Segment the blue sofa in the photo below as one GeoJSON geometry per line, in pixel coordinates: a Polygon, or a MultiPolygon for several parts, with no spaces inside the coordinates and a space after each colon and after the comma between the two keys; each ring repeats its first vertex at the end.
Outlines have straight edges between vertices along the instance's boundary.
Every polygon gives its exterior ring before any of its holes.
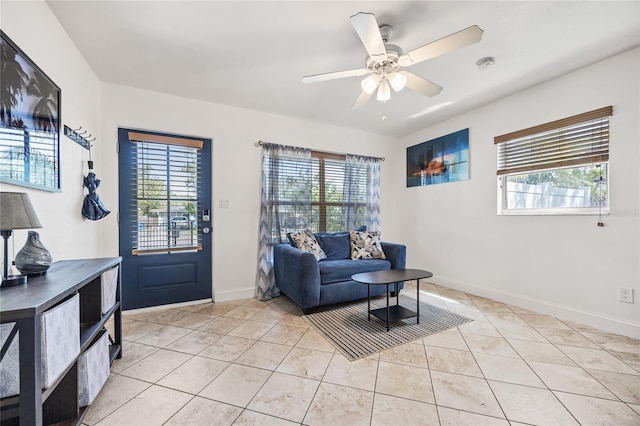
{"type": "MultiPolygon", "coordinates": [[[[381,242],[386,259],[351,260],[351,250],[349,232],[339,233],[319,233],[313,234],[327,257],[319,261],[313,255],[289,244],[277,244],[274,249],[274,270],[276,286],[307,313],[317,307],[367,298],[367,285],[355,282],[350,278],[353,274],[373,271],[405,268],[406,260],[406,245],[381,242]]],[[[372,296],[386,293],[386,286],[375,285],[370,287],[372,296]]],[[[401,282],[398,289],[404,287],[401,282]]]]}

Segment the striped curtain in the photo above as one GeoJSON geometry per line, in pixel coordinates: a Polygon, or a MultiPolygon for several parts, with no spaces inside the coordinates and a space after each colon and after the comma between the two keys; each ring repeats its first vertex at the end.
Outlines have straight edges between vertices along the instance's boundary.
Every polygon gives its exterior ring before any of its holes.
{"type": "MultiPolygon", "coordinates": [[[[366,193],[366,209],[365,218],[368,231],[380,231],[380,159],[378,158],[347,154],[345,164],[345,175],[344,190],[345,196],[344,200],[346,209],[346,224],[356,224],[358,215],[356,210],[352,201],[357,199],[362,200],[363,193],[366,193]]],[[[354,226],[348,229],[355,229],[354,226]]]]}
{"type": "Polygon", "coordinates": [[[259,261],[256,282],[255,296],[260,300],[269,300],[280,295],[280,291],[275,284],[273,268],[273,249],[276,244],[285,242],[289,223],[298,211],[304,211],[309,212],[311,208],[311,150],[303,148],[263,143],[261,205],[259,237],[259,261]]]}

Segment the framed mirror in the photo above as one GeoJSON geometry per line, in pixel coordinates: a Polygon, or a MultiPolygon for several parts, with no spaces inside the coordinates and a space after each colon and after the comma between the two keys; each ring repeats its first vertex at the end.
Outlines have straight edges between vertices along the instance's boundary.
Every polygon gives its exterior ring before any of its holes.
{"type": "Polygon", "coordinates": [[[2,75],[0,79],[0,182],[48,191],[57,192],[61,191],[60,178],[60,127],[61,89],[0,29],[0,68],[2,75]]]}

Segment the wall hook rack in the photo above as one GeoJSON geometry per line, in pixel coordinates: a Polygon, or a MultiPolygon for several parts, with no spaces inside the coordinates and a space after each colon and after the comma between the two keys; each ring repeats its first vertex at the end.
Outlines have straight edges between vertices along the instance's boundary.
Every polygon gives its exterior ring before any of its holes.
{"type": "Polygon", "coordinates": [[[90,134],[86,137],[82,135],[84,135],[87,133],[87,129],[82,132],[78,132],[82,129],[82,125],[77,129],[72,129],[68,126],[64,124],[64,134],[72,140],[80,145],[89,151],[91,148],[91,142],[95,141],[96,137],[90,138],[93,136],[90,134]]]}

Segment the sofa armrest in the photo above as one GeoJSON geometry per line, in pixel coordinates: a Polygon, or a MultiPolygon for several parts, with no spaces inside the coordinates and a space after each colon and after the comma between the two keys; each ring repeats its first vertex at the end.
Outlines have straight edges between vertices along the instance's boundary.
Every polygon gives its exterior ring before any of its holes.
{"type": "Polygon", "coordinates": [[[381,245],[386,257],[391,263],[391,269],[404,269],[406,266],[406,246],[399,244],[385,242],[381,242],[381,245]]]}
{"type": "Polygon", "coordinates": [[[320,302],[320,274],[317,262],[313,254],[304,251],[287,244],[277,244],[274,248],[274,264],[275,284],[281,291],[301,307],[305,309],[318,306],[320,302]]]}

